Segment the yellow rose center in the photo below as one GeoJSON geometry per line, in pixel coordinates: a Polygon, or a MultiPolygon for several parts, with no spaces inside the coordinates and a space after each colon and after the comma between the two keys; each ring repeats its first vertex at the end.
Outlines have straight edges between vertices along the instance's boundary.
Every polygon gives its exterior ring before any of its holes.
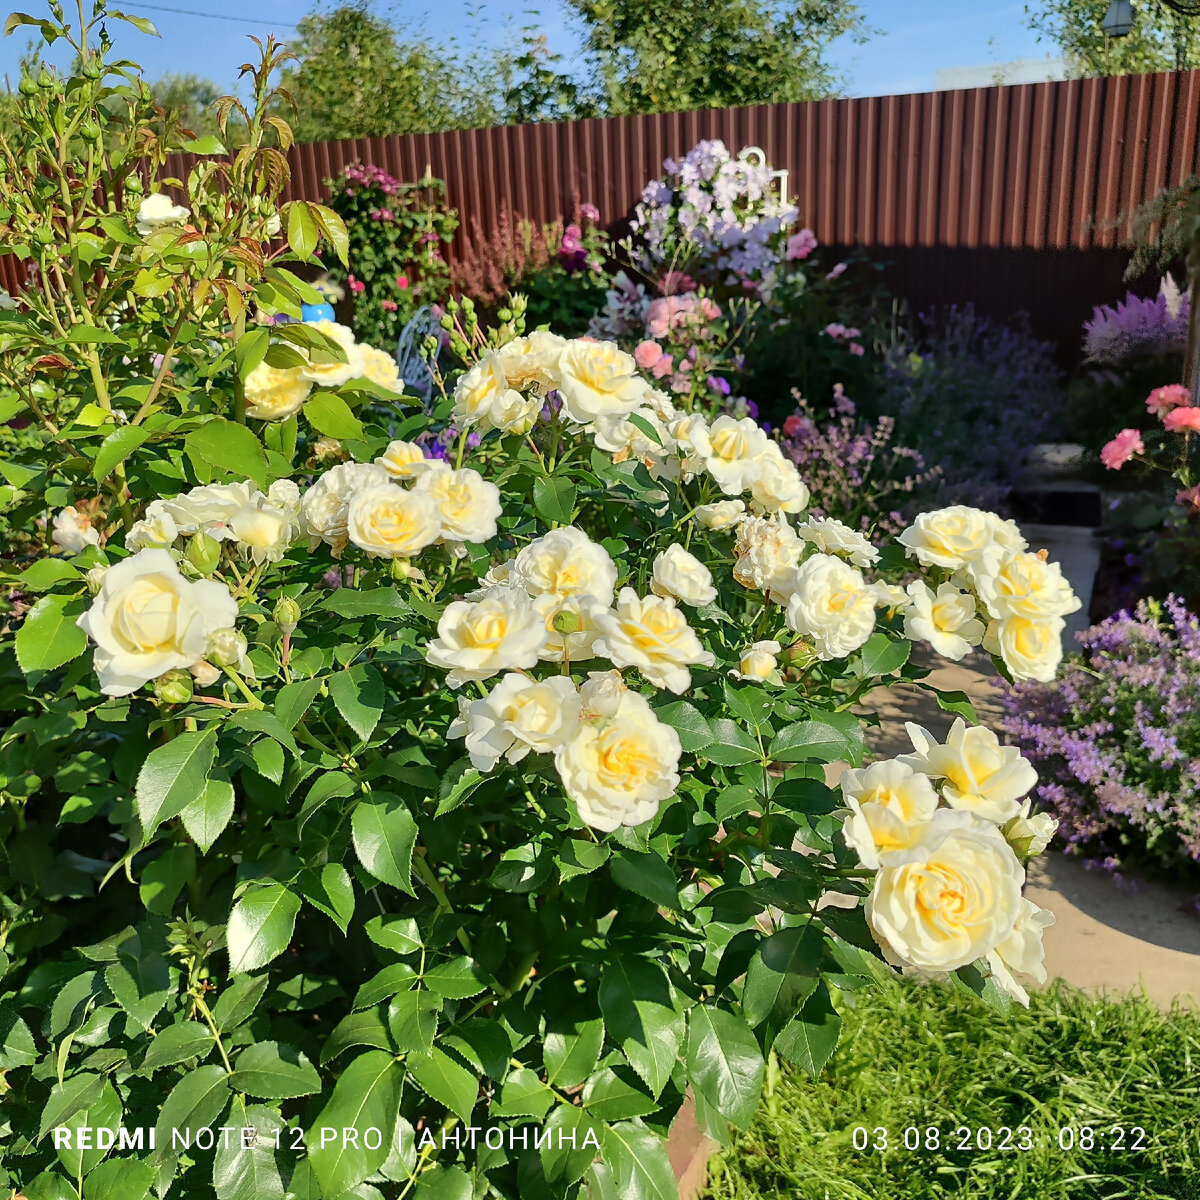
{"type": "Polygon", "coordinates": [[[508,633],[508,618],[503,612],[485,611],[477,616],[475,620],[466,624],[463,631],[463,644],[479,649],[496,649],[508,633]]]}
{"type": "Polygon", "coordinates": [[[122,596],[112,624],[113,631],[130,649],[140,652],[149,652],[174,643],[177,631],[179,596],[167,581],[157,576],[146,576],[132,584],[122,596]]]}

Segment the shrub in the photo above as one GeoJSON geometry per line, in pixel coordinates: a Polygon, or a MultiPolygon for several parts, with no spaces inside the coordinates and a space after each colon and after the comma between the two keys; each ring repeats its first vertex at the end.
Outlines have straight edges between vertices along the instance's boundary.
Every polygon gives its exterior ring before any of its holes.
{"type": "Polygon", "coordinates": [[[1171,595],[1164,602],[1141,601],[1133,613],[1122,611],[1079,635],[1081,652],[1068,660],[1058,681],[1046,684],[1021,683],[1005,696],[1005,730],[1043,773],[1036,794],[1061,820],[1059,831],[1068,851],[1113,867],[1150,865],[1165,870],[1193,869],[1200,858],[1200,621],[1171,595]]]}
{"type": "Polygon", "coordinates": [[[329,268],[332,279],[346,288],[353,300],[353,327],[357,338],[394,351],[400,332],[420,307],[444,299],[451,275],[442,248],[450,243],[458,226],[457,213],[446,207],[444,182],[428,175],[416,183],[403,183],[375,165],[354,165],[346,168],[336,181],[325,181],[331,194],[330,207],[343,219],[348,235],[347,257],[354,269],[333,265],[329,268]]]}

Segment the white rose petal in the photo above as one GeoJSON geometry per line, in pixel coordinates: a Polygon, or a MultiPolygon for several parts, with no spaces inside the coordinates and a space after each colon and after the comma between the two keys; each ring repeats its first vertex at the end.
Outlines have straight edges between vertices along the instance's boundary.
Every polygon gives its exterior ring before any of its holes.
{"type": "Polygon", "coordinates": [[[769,452],[768,447],[773,446],[759,425],[750,416],[737,419],[728,415],[718,416],[707,428],[696,426],[692,432],[692,443],[705,468],[726,495],[737,496],[749,489],[762,469],[761,461],[769,452]]]}
{"type": "Polygon", "coordinates": [[[938,654],[958,662],[973,648],[982,642],[986,626],[976,616],[976,602],[973,595],[959,590],[953,583],[942,583],[935,594],[923,581],[914,581],[906,589],[909,602],[905,610],[904,628],[905,636],[912,640],[927,641],[938,654]]]}
{"type": "Polygon", "coordinates": [[[921,514],[896,539],[905,547],[908,555],[927,565],[943,566],[952,569],[964,567],[979,559],[987,548],[997,539],[999,519],[992,514],[967,506],[957,505],[921,514]]]}
{"type": "Polygon", "coordinates": [[[823,553],[843,556],[859,568],[870,567],[879,560],[879,552],[864,535],[834,518],[813,518],[797,526],[796,531],[801,538],[817,547],[823,553]]]}
{"type": "Polygon", "coordinates": [[[1000,620],[1011,617],[1039,620],[1065,616],[1078,610],[1082,604],[1063,575],[1059,564],[1047,562],[1043,555],[1007,550],[999,546],[991,546],[969,568],[980,598],[993,618],[1000,620]]]}
{"type": "Polygon", "coordinates": [[[310,549],[322,540],[331,546],[335,557],[340,556],[348,542],[347,525],[349,501],[357,493],[389,483],[390,477],[385,469],[374,464],[344,463],[333,467],[320,476],[304,494],[300,508],[302,532],[310,538],[310,549]]]}
{"type": "Polygon", "coordinates": [[[497,536],[497,520],[501,514],[500,489],[471,468],[424,472],[417,479],[413,491],[427,494],[436,505],[440,522],[442,540],[454,543],[483,543],[497,536]]]}
{"type": "Polygon", "coordinates": [[[389,482],[354,494],[347,503],[346,526],[349,541],[372,556],[387,558],[408,558],[437,541],[442,534],[442,521],[435,498],[426,492],[406,489],[389,482]]]}
{"type": "Polygon", "coordinates": [[[680,694],[691,686],[690,665],[714,666],[715,656],[705,649],[673,600],[652,596],[639,598],[633,588],[623,588],[612,611],[598,614],[596,620],[600,633],[593,643],[594,654],[610,659],[617,667],[636,667],[647,681],[656,686],[680,694]]]}
{"type": "Polygon", "coordinates": [[[1043,938],[1044,929],[1055,922],[1054,914],[1039,908],[1029,900],[1022,897],[1019,916],[1011,933],[987,957],[996,983],[1014,999],[1025,1006],[1029,1005],[1028,993],[1015,976],[1023,976],[1040,983],[1046,983],[1047,973],[1044,963],[1045,952],[1043,938]]]}
{"type": "Polygon", "coordinates": [[[560,379],[558,389],[566,416],[578,425],[585,426],[602,416],[632,412],[646,401],[649,387],[638,374],[634,358],[611,342],[594,342],[577,339],[568,342],[562,351],[559,361],[560,379]]]}
{"type": "Polygon", "coordinates": [[[753,643],[742,650],[739,660],[739,669],[728,671],[731,677],[751,682],[782,682],[778,667],[777,657],[781,650],[780,642],[773,640],[761,640],[753,643]]]}
{"type": "Polygon", "coordinates": [[[792,574],[786,620],[789,627],[804,637],[812,639],[818,658],[826,661],[843,658],[863,645],[874,631],[876,616],[874,594],[858,571],[841,560],[829,555],[817,554],[803,562],[792,574]]]}
{"type": "Polygon", "coordinates": [[[536,663],[547,640],[546,622],[520,589],[499,587],[476,601],[454,601],[446,607],[438,623],[438,637],[427,646],[426,657],[431,664],[448,670],[447,683],[453,689],[469,681],[486,679],[504,670],[532,668],[536,663]]]}
{"type": "Polygon", "coordinates": [[[77,553],[89,546],[97,546],[101,543],[98,531],[92,527],[90,518],[82,514],[73,506],[68,506],[54,515],[51,539],[54,544],[71,553],[77,553]]]}
{"type": "Polygon", "coordinates": [[[607,607],[612,603],[617,575],[616,565],[605,548],[592,541],[583,530],[569,526],[553,530],[524,547],[513,560],[510,578],[514,585],[522,587],[532,596],[551,594],[561,599],[588,597],[607,607]]]}
{"type": "Polygon", "coordinates": [[[763,592],[778,603],[787,603],[792,593],[794,572],[805,546],[786,519],[777,517],[767,518],[747,517],[738,524],[734,555],[733,577],[736,581],[746,587],[763,592]]]}
{"type": "Polygon", "coordinates": [[[715,601],[718,594],[710,571],[680,544],[674,543],[654,557],[650,591],[661,597],[670,597],[682,603],[695,607],[702,607],[715,601]]]}
{"type": "Polygon", "coordinates": [[[183,223],[189,214],[189,209],[185,206],[175,204],[166,193],[151,193],[141,200],[137,215],[137,229],[140,235],[146,236],[163,226],[183,223]]]}
{"type": "Polygon", "coordinates": [[[1061,616],[1035,620],[1020,616],[1012,616],[989,624],[982,643],[985,650],[1000,657],[1014,680],[1048,682],[1055,677],[1063,656],[1062,639],[1065,623],[1061,616]]]}
{"type": "Polygon", "coordinates": [[[738,525],[746,511],[744,501],[735,499],[700,505],[694,511],[693,516],[701,525],[714,530],[724,530],[738,525]]]}
{"type": "Polygon", "coordinates": [[[526,396],[508,384],[497,352],[489,351],[457,382],[454,395],[453,419],[458,427],[478,426],[483,431],[494,429],[507,433],[524,434],[531,429],[543,407],[543,399],[537,395],[526,396]]]}
{"type": "Polygon", "coordinates": [[[864,866],[875,870],[882,865],[893,866],[919,859],[924,832],[921,827],[932,818],[938,806],[938,797],[930,779],[900,760],[886,760],[862,769],[847,769],[838,782],[852,814],[843,827],[843,834],[848,845],[855,850],[864,866]]]}

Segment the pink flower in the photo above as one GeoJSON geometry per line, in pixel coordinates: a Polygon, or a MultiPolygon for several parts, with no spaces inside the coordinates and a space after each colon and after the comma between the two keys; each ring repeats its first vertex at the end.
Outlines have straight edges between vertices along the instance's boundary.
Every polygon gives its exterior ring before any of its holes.
{"type": "Polygon", "coordinates": [[[837,264],[827,273],[826,278],[830,280],[837,278],[847,270],[848,263],[842,262],[837,264]]]}
{"type": "Polygon", "coordinates": [[[586,202],[580,205],[580,214],[581,218],[594,221],[598,221],[600,216],[599,210],[593,203],[586,202]]]}
{"type": "Polygon", "coordinates": [[[811,229],[804,228],[789,238],[786,244],[785,257],[791,261],[802,260],[818,247],[818,241],[811,229]]]}
{"type": "Polygon", "coordinates": [[[396,302],[389,299],[383,299],[381,302],[381,306],[385,311],[394,312],[398,311],[398,305],[396,302]]]}
{"type": "Polygon", "coordinates": [[[1145,453],[1145,447],[1140,433],[1137,429],[1125,428],[1103,447],[1100,453],[1101,461],[1108,470],[1119,470],[1136,454],[1145,453]]]}
{"type": "Polygon", "coordinates": [[[1172,384],[1159,387],[1152,390],[1146,400],[1146,407],[1152,415],[1160,417],[1174,408],[1189,405],[1191,400],[1190,394],[1187,388],[1179,384],[1172,384]]]}
{"type": "Polygon", "coordinates": [[[397,288],[403,290],[409,288],[409,280],[405,274],[402,274],[397,277],[396,282],[397,288]]]}
{"type": "Polygon", "coordinates": [[[654,340],[644,340],[635,348],[634,357],[637,364],[643,370],[651,369],[665,356],[662,347],[654,340]]]}
{"type": "Polygon", "coordinates": [[[850,354],[857,356],[863,356],[865,352],[864,347],[860,344],[856,342],[851,342],[848,347],[850,354]]]}
{"type": "Polygon", "coordinates": [[[673,360],[671,355],[667,354],[662,354],[660,358],[652,365],[651,370],[652,375],[659,380],[672,373],[673,368],[673,360]]]}
{"type": "Polygon", "coordinates": [[[700,301],[700,311],[705,320],[714,320],[720,317],[721,311],[715,301],[708,297],[703,297],[700,301]]]}
{"type": "Polygon", "coordinates": [[[1176,502],[1182,505],[1189,506],[1200,512],[1200,484],[1190,489],[1179,491],[1176,496],[1176,502]]]}
{"type": "Polygon", "coordinates": [[[351,290],[358,293],[365,291],[365,284],[359,280],[351,273],[348,277],[348,283],[351,290]]]}
{"type": "Polygon", "coordinates": [[[801,431],[803,423],[799,415],[793,414],[786,419],[783,424],[783,432],[785,436],[789,438],[794,437],[801,431]]]}
{"type": "Polygon", "coordinates": [[[830,337],[835,339],[843,337],[847,335],[847,329],[842,323],[835,322],[829,324],[824,328],[823,332],[830,337]]]}
{"type": "Polygon", "coordinates": [[[660,283],[659,287],[664,296],[668,296],[696,290],[697,285],[696,281],[685,273],[677,271],[668,271],[660,283]]]}
{"type": "Polygon", "coordinates": [[[1196,431],[1200,432],[1200,407],[1182,406],[1165,413],[1162,418],[1165,429],[1170,432],[1196,431]]]}

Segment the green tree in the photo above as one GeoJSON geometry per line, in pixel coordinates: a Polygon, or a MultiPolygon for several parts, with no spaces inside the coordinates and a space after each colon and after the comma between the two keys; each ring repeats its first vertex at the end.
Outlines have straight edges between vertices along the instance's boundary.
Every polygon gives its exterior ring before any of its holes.
{"type": "Polygon", "coordinates": [[[1028,24],[1038,35],[1038,41],[1049,41],[1060,48],[1070,72],[1077,76],[1116,75],[1151,72],[1200,66],[1200,18],[1179,16],[1160,0],[1137,0],[1132,7],[1134,26],[1127,36],[1112,39],[1104,34],[1102,23],[1110,0],[1040,0],[1035,4],[1027,4],[1025,10],[1028,24]]]}
{"type": "Polygon", "coordinates": [[[178,124],[200,136],[217,133],[216,115],[212,105],[223,93],[221,88],[211,80],[191,74],[168,73],[153,83],[151,89],[155,103],[168,114],[174,116],[178,124]]]}
{"type": "Polygon", "coordinates": [[[843,81],[824,56],[832,40],[847,34],[863,41],[866,32],[858,5],[845,0],[568,0],[570,6],[584,21],[588,54],[603,95],[605,110],[614,115],[814,99],[837,93],[843,81]]]}

